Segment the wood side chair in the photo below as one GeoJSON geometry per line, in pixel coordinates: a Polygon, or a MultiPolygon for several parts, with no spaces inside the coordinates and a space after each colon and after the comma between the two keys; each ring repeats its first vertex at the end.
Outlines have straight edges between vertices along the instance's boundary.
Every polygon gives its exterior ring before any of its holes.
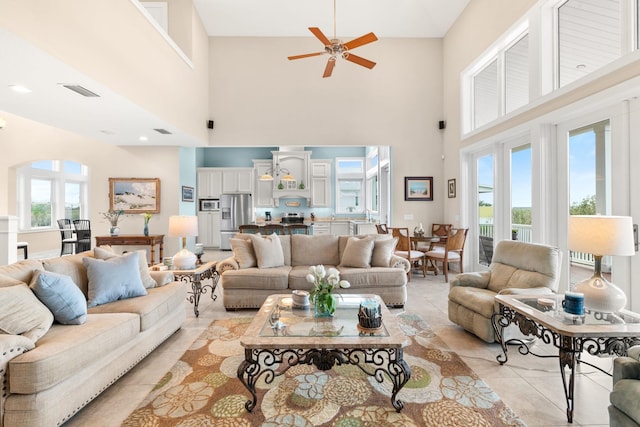
{"type": "Polygon", "coordinates": [[[464,246],[469,228],[461,228],[459,229],[453,229],[447,239],[445,246],[435,246],[425,254],[425,258],[434,265],[434,271],[437,276],[438,271],[436,263],[441,261],[446,283],[448,283],[448,272],[450,263],[459,263],[459,272],[463,273],[463,258],[464,246]]]}
{"type": "MultiPolygon", "coordinates": [[[[401,228],[389,228],[392,232],[392,236],[398,238],[395,254],[409,260],[412,268],[416,265],[420,266],[424,277],[426,277],[426,261],[424,252],[412,249],[410,238],[409,229],[400,227],[401,228]]],[[[407,274],[409,282],[411,278],[411,268],[407,274]]]]}

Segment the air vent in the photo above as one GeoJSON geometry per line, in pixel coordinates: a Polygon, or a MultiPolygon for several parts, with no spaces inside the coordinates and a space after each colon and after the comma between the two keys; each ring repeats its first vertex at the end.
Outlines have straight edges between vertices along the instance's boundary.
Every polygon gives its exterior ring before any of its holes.
{"type": "Polygon", "coordinates": [[[83,96],[88,97],[99,97],[99,95],[79,85],[71,85],[63,84],[64,87],[83,96]]]}
{"type": "Polygon", "coordinates": [[[168,134],[172,134],[171,132],[165,129],[153,129],[157,132],[161,134],[168,135],[168,134]]]}

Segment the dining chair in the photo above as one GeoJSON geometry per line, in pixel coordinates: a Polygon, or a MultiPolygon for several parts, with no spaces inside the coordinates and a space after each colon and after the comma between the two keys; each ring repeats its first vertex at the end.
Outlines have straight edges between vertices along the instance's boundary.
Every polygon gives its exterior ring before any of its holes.
{"type": "Polygon", "coordinates": [[[377,233],[380,234],[389,234],[387,224],[376,224],[377,233]]]}
{"type": "Polygon", "coordinates": [[[74,253],[74,248],[76,247],[77,241],[76,237],[74,235],[74,230],[71,219],[64,218],[66,219],[58,219],[57,222],[60,230],[61,238],[61,249],[60,256],[74,253]]]}
{"type": "Polygon", "coordinates": [[[80,253],[91,249],[91,231],[90,220],[84,219],[78,219],[72,221],[76,232],[77,241],[76,246],[76,253],[80,253]]]}
{"type": "Polygon", "coordinates": [[[459,263],[459,272],[463,273],[463,258],[464,246],[469,228],[461,228],[457,229],[452,229],[447,239],[445,246],[435,246],[425,254],[426,260],[434,265],[434,272],[437,276],[438,272],[436,263],[441,261],[446,283],[449,283],[448,279],[449,263],[459,263]]]}
{"type": "Polygon", "coordinates": [[[303,224],[289,224],[287,227],[287,231],[289,235],[298,234],[304,234],[308,235],[309,233],[309,229],[310,229],[309,225],[303,224]]]}
{"type": "Polygon", "coordinates": [[[270,235],[274,233],[278,235],[282,235],[286,234],[286,231],[284,226],[280,224],[269,224],[262,227],[262,234],[266,235],[270,235]]]}
{"type": "Polygon", "coordinates": [[[252,224],[246,224],[244,225],[240,225],[239,228],[239,232],[245,234],[260,234],[260,228],[258,225],[252,224]]]}
{"type": "MultiPolygon", "coordinates": [[[[424,252],[412,249],[410,238],[409,229],[400,227],[398,228],[390,228],[392,236],[398,238],[395,254],[409,260],[412,268],[416,266],[420,266],[424,277],[426,277],[426,261],[424,252]]],[[[411,279],[411,268],[407,274],[409,282],[411,279]]]]}

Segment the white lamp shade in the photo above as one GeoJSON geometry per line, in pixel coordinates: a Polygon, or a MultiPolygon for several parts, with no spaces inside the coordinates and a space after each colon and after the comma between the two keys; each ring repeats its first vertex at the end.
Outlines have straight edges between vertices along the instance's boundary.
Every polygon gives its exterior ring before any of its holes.
{"type": "Polygon", "coordinates": [[[198,223],[197,216],[179,215],[181,216],[171,216],[169,219],[169,236],[176,237],[189,237],[198,235],[198,223]]]}
{"type": "Polygon", "coordinates": [[[575,251],[603,256],[607,255],[622,256],[631,256],[635,254],[634,243],[632,218],[627,216],[574,215],[569,217],[568,249],[575,251]]]}

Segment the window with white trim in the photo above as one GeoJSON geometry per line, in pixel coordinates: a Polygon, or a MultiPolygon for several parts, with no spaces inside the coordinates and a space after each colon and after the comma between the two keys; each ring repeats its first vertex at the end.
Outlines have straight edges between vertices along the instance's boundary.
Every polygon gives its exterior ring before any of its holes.
{"type": "Polygon", "coordinates": [[[87,201],[88,167],[77,162],[57,160],[47,160],[30,163],[18,168],[16,177],[17,187],[17,210],[19,218],[19,227],[21,231],[49,229],[57,227],[57,220],[62,218],[77,219],[88,216],[87,201]]]}
{"type": "Polygon", "coordinates": [[[370,213],[378,213],[379,209],[379,187],[378,183],[379,167],[379,160],[378,147],[372,147],[367,154],[366,163],[367,170],[366,171],[366,180],[367,184],[366,189],[366,206],[370,213]]]}
{"type": "Polygon", "coordinates": [[[336,158],[336,213],[363,213],[365,208],[364,201],[365,163],[364,158],[336,158]]]}

